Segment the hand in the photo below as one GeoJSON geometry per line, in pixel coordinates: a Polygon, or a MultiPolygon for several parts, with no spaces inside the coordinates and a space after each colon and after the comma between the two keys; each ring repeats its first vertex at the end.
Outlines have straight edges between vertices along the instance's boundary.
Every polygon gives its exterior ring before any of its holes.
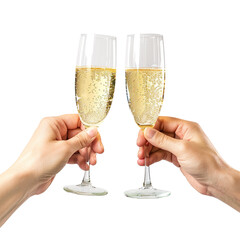
{"type": "Polygon", "coordinates": [[[77,164],[84,170],[88,170],[89,166],[88,167],[86,155],[90,155],[90,164],[96,164],[96,153],[102,153],[104,150],[101,140],[96,128],[91,128],[83,130],[78,114],[71,114],[67,115],[63,115],[58,117],[52,117],[44,118],[40,123],[34,134],[19,158],[11,168],[24,172],[28,178],[31,189],[30,195],[39,194],[45,191],[49,187],[55,176],[65,165],[66,163],[77,164]],[[91,143],[91,148],[89,147],[91,143]]]}
{"type": "Polygon", "coordinates": [[[216,185],[221,175],[219,172],[223,169],[227,169],[229,168],[225,162],[221,158],[212,144],[201,128],[197,123],[191,122],[169,117],[159,117],[154,127],[155,128],[146,128],[144,132],[140,130],[137,141],[137,144],[140,148],[138,154],[138,164],[141,166],[145,165],[144,154],[144,146],[148,140],[151,145],[147,148],[150,148],[150,155],[147,159],[147,165],[157,162],[163,159],[173,163],[175,166],[180,167],[180,169],[190,184],[199,192],[206,195],[212,195],[211,191],[209,191],[209,187],[216,185]]]}

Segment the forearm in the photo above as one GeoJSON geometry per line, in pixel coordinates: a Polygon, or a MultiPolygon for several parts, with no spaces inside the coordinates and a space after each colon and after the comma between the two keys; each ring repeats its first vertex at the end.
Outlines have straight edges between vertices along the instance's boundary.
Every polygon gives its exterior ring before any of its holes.
{"type": "Polygon", "coordinates": [[[0,175],[0,228],[6,221],[15,211],[30,195],[29,194],[29,186],[30,188],[29,178],[27,173],[25,173],[19,169],[19,170],[14,166],[12,166],[6,171],[0,175]]]}
{"type": "Polygon", "coordinates": [[[211,195],[217,198],[235,209],[240,212],[240,172],[230,167],[227,167],[219,171],[217,180],[214,185],[209,187],[209,191],[211,195]]]}

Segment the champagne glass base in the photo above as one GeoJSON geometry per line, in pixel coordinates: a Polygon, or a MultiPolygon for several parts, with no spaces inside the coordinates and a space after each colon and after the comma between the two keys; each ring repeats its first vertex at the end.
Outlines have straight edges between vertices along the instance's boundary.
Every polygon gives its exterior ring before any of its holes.
{"type": "Polygon", "coordinates": [[[169,191],[161,190],[153,188],[147,188],[141,187],[143,188],[129,190],[124,193],[126,197],[141,199],[153,199],[165,197],[169,196],[171,193],[169,191]]]}
{"type": "Polygon", "coordinates": [[[92,186],[91,184],[87,184],[81,183],[83,184],[75,185],[68,185],[63,188],[65,191],[73,193],[80,195],[95,196],[103,196],[108,194],[108,192],[104,189],[92,186]]]}

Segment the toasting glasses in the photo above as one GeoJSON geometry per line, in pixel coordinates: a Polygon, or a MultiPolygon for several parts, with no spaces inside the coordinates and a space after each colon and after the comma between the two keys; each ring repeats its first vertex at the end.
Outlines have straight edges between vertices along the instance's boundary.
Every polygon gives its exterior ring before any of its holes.
{"type": "MultiPolygon", "coordinates": [[[[96,34],[92,35],[82,34],[80,38],[77,61],[75,83],[75,98],[78,111],[81,121],[86,128],[93,126],[98,127],[107,115],[110,109],[114,93],[116,76],[116,38],[112,36],[100,35],[96,34]]],[[[90,170],[85,171],[82,184],[65,186],[63,190],[82,195],[106,195],[107,191],[103,189],[92,186],[90,179],[90,170]]],[[[89,156],[89,151],[87,153],[89,156]]]]}
{"type": "MultiPolygon", "coordinates": [[[[141,34],[137,35],[127,35],[126,62],[126,68],[125,72],[126,80],[126,90],[128,103],[135,120],[139,127],[143,130],[147,127],[153,127],[157,119],[161,109],[164,97],[165,81],[165,72],[164,51],[163,36],[158,34],[141,34]]],[[[145,158],[145,170],[143,187],[136,189],[126,191],[125,194],[127,197],[138,198],[157,198],[169,196],[170,192],[153,188],[151,183],[150,174],[150,167],[146,165],[146,160],[149,154],[148,146],[144,146],[145,158]]]]}

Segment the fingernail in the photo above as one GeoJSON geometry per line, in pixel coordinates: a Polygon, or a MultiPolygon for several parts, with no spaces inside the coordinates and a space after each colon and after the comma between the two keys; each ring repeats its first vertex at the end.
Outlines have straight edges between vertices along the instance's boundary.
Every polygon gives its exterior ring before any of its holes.
{"type": "Polygon", "coordinates": [[[151,139],[151,137],[152,139],[155,134],[156,132],[154,129],[147,127],[144,132],[146,134],[144,134],[146,137],[151,139]]]}
{"type": "Polygon", "coordinates": [[[92,138],[96,136],[98,131],[97,132],[97,128],[95,127],[92,127],[88,128],[85,130],[88,135],[92,138]]]}

